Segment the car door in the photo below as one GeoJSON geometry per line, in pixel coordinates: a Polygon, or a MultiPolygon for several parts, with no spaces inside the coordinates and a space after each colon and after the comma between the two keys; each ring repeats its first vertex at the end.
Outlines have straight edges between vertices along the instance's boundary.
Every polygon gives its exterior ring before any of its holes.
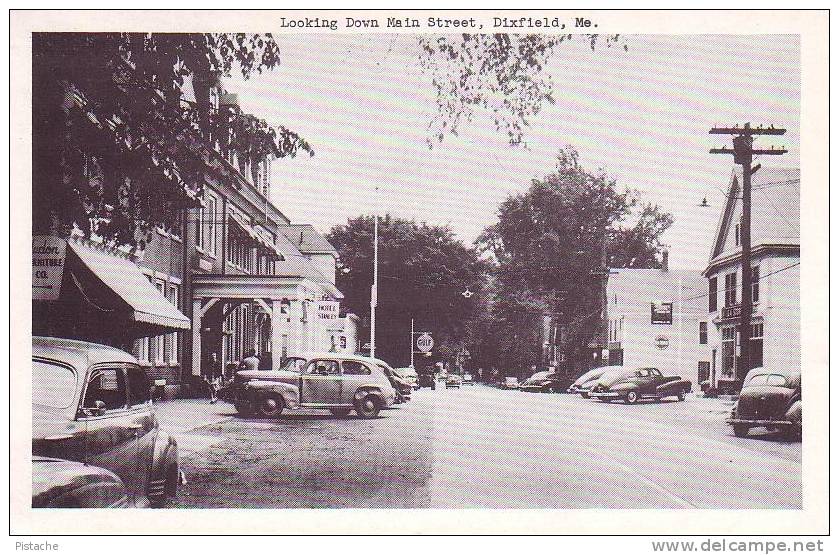
{"type": "Polygon", "coordinates": [[[153,460],[154,448],[157,431],[156,420],[152,411],[150,390],[151,384],[143,369],[136,365],[127,365],[126,369],[129,394],[129,410],[130,426],[135,429],[137,453],[137,475],[139,491],[144,494],[148,494],[153,460]]]}
{"type": "Polygon", "coordinates": [[[342,404],[353,404],[355,393],[360,386],[371,382],[372,369],[366,364],[360,361],[345,360],[341,362],[343,383],[342,404]]]}
{"type": "Polygon", "coordinates": [[[643,395],[648,395],[654,393],[655,387],[651,373],[649,369],[643,368],[635,371],[635,380],[638,386],[639,392],[643,395]]]}
{"type": "Polygon", "coordinates": [[[82,396],[77,419],[85,426],[85,463],[110,470],[120,477],[129,493],[131,504],[136,504],[143,494],[141,483],[138,473],[138,429],[129,407],[128,393],[125,366],[116,364],[96,366],[89,371],[82,396]]]}
{"type": "Polygon", "coordinates": [[[336,360],[326,359],[314,359],[307,364],[301,376],[301,404],[312,405],[326,405],[341,404],[342,383],[339,364],[336,360]]]}

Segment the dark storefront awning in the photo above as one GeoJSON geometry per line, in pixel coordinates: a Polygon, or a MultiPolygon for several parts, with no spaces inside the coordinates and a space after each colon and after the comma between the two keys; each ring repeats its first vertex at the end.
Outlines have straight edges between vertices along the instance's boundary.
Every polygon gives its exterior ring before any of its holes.
{"type": "Polygon", "coordinates": [[[105,250],[74,241],[68,241],[68,247],[78,256],[81,261],[98,279],[130,308],[131,312],[129,319],[139,323],[163,327],[182,329],[190,329],[190,320],[165,298],[163,294],[151,283],[134,262],[121,256],[115,255],[105,250]]]}

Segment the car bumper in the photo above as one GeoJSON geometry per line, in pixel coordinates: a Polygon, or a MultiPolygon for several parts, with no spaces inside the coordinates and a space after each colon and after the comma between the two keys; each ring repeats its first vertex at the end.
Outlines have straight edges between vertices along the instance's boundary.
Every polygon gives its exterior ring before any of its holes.
{"type": "Polygon", "coordinates": [[[600,392],[589,391],[587,392],[590,397],[598,399],[613,399],[622,398],[624,394],[623,393],[606,391],[600,392]]]}
{"type": "Polygon", "coordinates": [[[746,419],[728,418],[725,422],[731,425],[738,425],[742,424],[754,426],[769,427],[796,427],[800,426],[800,423],[787,420],[756,419],[746,419]]]}

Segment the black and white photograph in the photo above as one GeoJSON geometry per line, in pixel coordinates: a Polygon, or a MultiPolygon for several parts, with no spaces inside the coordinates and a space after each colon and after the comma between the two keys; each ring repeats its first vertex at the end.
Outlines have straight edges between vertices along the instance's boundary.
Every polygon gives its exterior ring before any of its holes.
{"type": "MultiPolygon", "coordinates": [[[[666,531],[641,517],[638,529],[663,533],[815,533],[827,528],[827,123],[811,116],[826,113],[827,12],[385,11],[165,12],[13,11],[12,137],[12,225],[19,248],[32,244],[31,304],[25,253],[11,264],[24,272],[12,288],[15,355],[10,379],[15,392],[12,463],[32,471],[19,493],[28,526],[82,514],[111,521],[110,533],[135,532],[147,516],[162,533],[182,518],[200,523],[194,532],[250,534],[247,523],[279,509],[389,509],[438,510],[538,510],[532,533],[637,533],[609,517],[575,528],[549,514],[634,514],[655,509],[673,524],[666,531]],[[693,515],[725,511],[732,529],[693,515]],[[143,508],[136,522],[121,521],[115,508],[143,508]],[[230,529],[201,529],[204,518],[226,520],[230,529]]],[[[391,533],[528,533],[527,516],[477,527],[482,511],[470,511],[464,520],[381,529],[391,533]]],[[[316,513],[325,534],[344,512],[316,513]]]]}

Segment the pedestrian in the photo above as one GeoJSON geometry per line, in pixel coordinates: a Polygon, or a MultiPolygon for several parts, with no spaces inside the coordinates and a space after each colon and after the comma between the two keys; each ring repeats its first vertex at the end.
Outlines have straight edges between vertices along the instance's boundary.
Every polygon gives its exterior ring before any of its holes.
{"type": "Polygon", "coordinates": [[[207,368],[205,371],[205,379],[210,398],[210,403],[213,404],[217,402],[218,398],[217,399],[218,390],[221,385],[221,375],[222,375],[219,358],[217,352],[212,352],[209,357],[207,368]]]}
{"type": "Polygon", "coordinates": [[[260,363],[260,359],[256,354],[256,350],[250,349],[246,354],[246,358],[242,360],[240,365],[240,369],[245,370],[259,370],[260,363]]]}

